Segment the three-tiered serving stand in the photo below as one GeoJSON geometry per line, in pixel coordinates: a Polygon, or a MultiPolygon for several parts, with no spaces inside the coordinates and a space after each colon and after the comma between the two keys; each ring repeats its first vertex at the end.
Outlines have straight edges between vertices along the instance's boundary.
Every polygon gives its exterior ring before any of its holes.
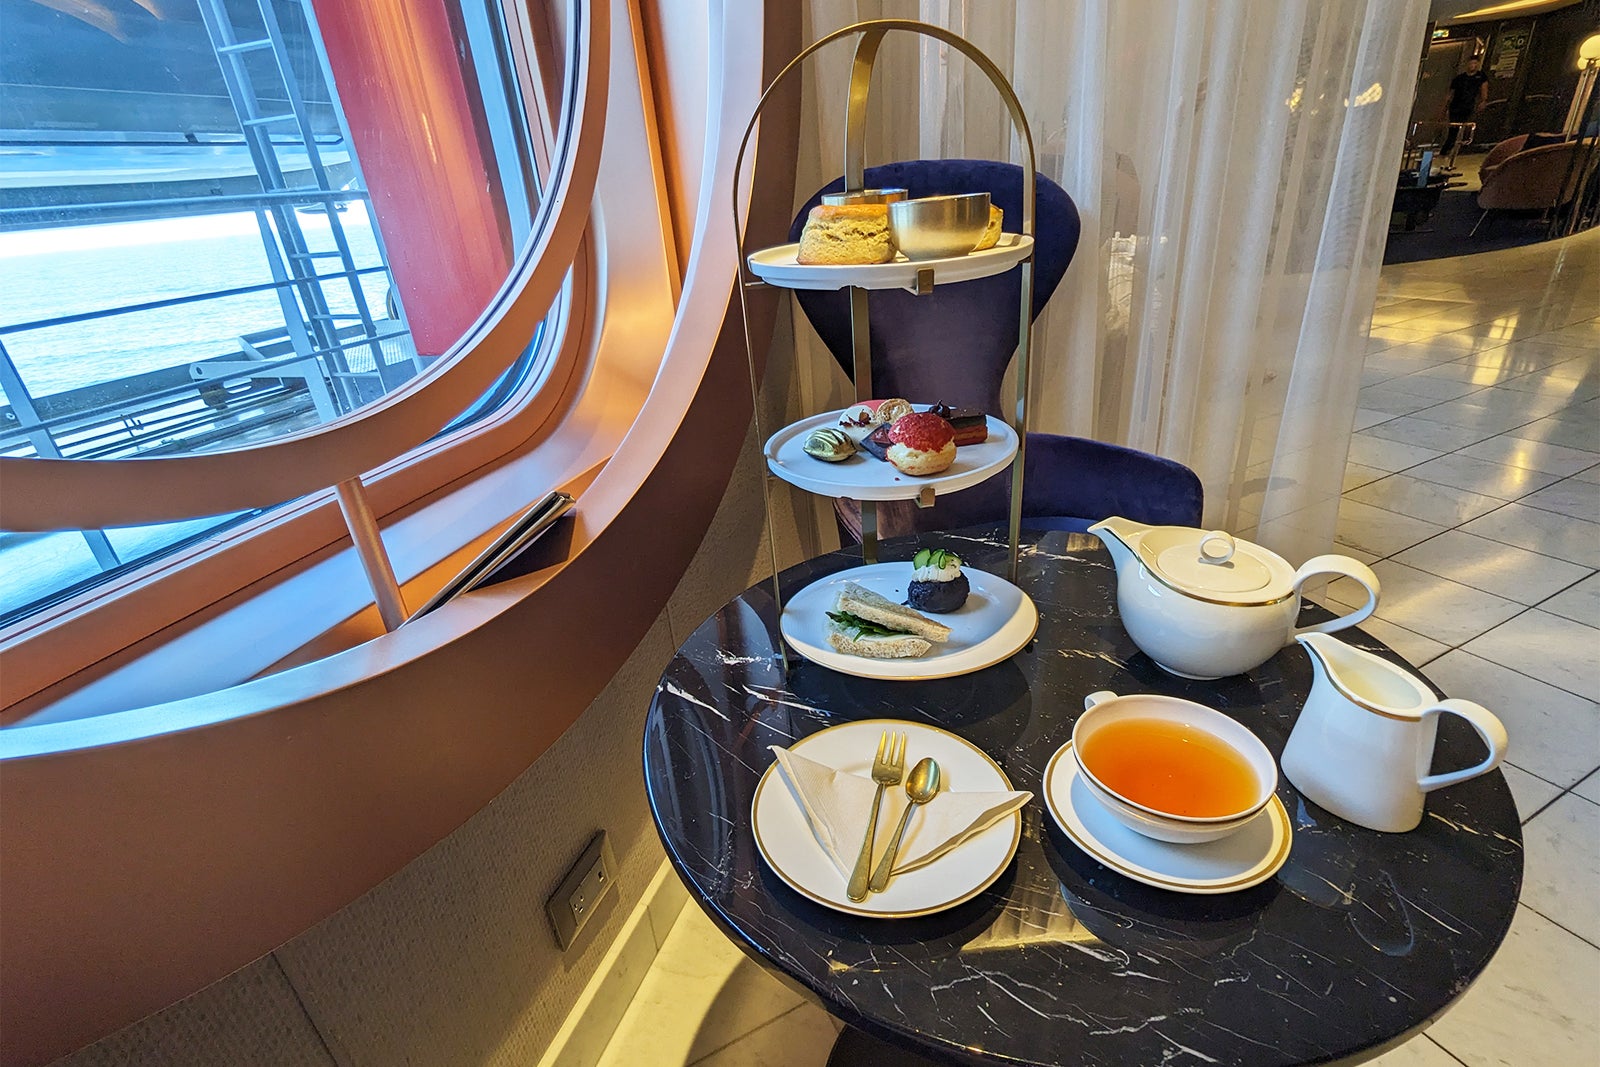
{"type": "Polygon", "coordinates": [[[773,570],[772,586],[785,641],[779,643],[788,667],[786,644],[792,644],[804,657],[844,672],[878,678],[924,679],[966,673],[1008,658],[1032,639],[1038,611],[1016,585],[1026,438],[1033,287],[1036,161],[1031,133],[1018,98],[1000,69],[972,43],[942,28],[914,20],[887,19],[857,23],[824,36],[803,50],[781,70],[758,102],[741,142],[734,172],[733,217],[739,256],[740,292],[756,434],[764,443],[763,503],[773,570]],[[807,265],[796,262],[797,245],[790,243],[747,254],[739,207],[740,176],[753,131],[770,97],[808,58],[833,41],[857,36],[846,112],[844,181],[846,194],[865,189],[863,155],[870,81],[884,35],[898,31],[934,38],[964,54],[985,74],[1004,100],[1023,151],[1022,233],[1007,233],[990,249],[942,259],[912,261],[897,253],[892,262],[866,265],[807,265]],[[868,322],[869,292],[902,288],[921,297],[937,286],[1000,274],[1021,265],[1015,416],[1011,424],[989,416],[990,441],[958,450],[956,463],[942,475],[920,478],[900,475],[890,464],[856,458],[834,466],[805,455],[800,446],[812,429],[835,425],[836,411],[802,419],[765,438],[761,424],[758,377],[745,296],[749,290],[770,287],[818,290],[849,289],[854,389],[858,402],[873,399],[868,322]],[[992,610],[976,622],[984,639],[935,663],[916,660],[873,660],[836,653],[815,641],[832,593],[800,591],[786,609],[781,591],[769,480],[773,476],[814,494],[857,499],[860,503],[863,565],[825,581],[860,580],[869,586],[881,574],[878,555],[876,501],[912,499],[921,507],[932,507],[937,496],[966,489],[1005,469],[1011,467],[1008,568],[1005,579],[969,572],[974,590],[992,610]]]}

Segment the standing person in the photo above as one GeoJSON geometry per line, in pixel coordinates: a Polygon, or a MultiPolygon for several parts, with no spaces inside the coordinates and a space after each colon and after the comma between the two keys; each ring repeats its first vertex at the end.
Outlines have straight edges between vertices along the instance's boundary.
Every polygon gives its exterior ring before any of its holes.
{"type": "Polygon", "coordinates": [[[1476,55],[1467,60],[1466,70],[1458,74],[1452,79],[1446,106],[1449,126],[1447,135],[1441,149],[1441,156],[1449,156],[1458,136],[1460,123],[1474,122],[1478,113],[1487,102],[1489,77],[1481,71],[1481,59],[1476,55]]]}

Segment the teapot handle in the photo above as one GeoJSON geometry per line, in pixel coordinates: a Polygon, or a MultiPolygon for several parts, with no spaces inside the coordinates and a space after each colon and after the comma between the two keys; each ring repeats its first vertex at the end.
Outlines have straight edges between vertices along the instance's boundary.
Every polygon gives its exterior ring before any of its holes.
{"type": "Polygon", "coordinates": [[[1495,768],[1507,753],[1508,737],[1504,726],[1496,716],[1480,705],[1464,699],[1446,699],[1423,712],[1422,721],[1448,713],[1458,715],[1469,722],[1489,749],[1489,756],[1478,765],[1461,770],[1419,777],[1418,785],[1424,793],[1484,774],[1495,768]]]}
{"type": "Polygon", "coordinates": [[[1297,591],[1313,576],[1331,574],[1348,577],[1365,587],[1368,595],[1366,603],[1362,607],[1328,621],[1295,629],[1290,635],[1290,642],[1297,635],[1311,633],[1329,633],[1359,624],[1371,616],[1377,605],[1381,589],[1379,579],[1370,567],[1353,558],[1335,554],[1325,554],[1310,559],[1296,571],[1294,587],[1297,591]]]}

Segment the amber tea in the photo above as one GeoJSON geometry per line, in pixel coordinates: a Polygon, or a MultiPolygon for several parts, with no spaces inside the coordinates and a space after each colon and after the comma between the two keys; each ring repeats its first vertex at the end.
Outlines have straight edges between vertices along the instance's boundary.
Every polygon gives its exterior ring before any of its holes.
{"type": "Polygon", "coordinates": [[[1136,804],[1167,814],[1199,818],[1217,818],[1247,811],[1258,800],[1259,782],[1249,761],[1211,733],[1169,720],[1132,718],[1110,722],[1094,731],[1082,745],[1081,761],[1103,785],[1136,804]]]}

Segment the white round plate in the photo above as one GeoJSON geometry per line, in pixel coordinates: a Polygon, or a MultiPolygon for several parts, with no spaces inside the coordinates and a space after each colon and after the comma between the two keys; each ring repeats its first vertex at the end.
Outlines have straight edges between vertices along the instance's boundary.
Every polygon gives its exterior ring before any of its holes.
{"type": "Polygon", "coordinates": [[[971,592],[965,604],[955,612],[925,615],[952,628],[950,638],[919,658],[876,659],[837,652],[828,642],[830,623],[826,613],[834,609],[841,585],[851,581],[898,603],[904,603],[914,569],[910,561],[866,565],[819,578],[794,594],[784,606],[779,628],[784,638],[800,655],[822,666],[853,676],[889,680],[926,680],[964,675],[1008,659],[1031,640],[1038,627],[1038,612],[1030,597],[1004,578],[969,567],[963,567],[971,592]]]}
{"type": "Polygon", "coordinates": [[[770,471],[785,481],[811,493],[862,500],[913,499],[926,487],[933,487],[936,496],[966,489],[1005,469],[1017,451],[1018,438],[1014,430],[1002,420],[987,415],[989,438],[982,443],[960,446],[951,467],[936,476],[905,475],[889,463],[862,452],[838,462],[823,461],[805,453],[802,446],[807,436],[817,428],[836,428],[842,409],[808,417],[779,430],[767,441],[764,449],[770,471]]]}
{"type": "Polygon", "coordinates": [[[952,257],[914,261],[897,252],[893,261],[879,264],[838,265],[802,265],[797,260],[798,243],[776,246],[750,254],[747,261],[751,271],[764,281],[775,286],[797,289],[835,290],[850,286],[868,289],[906,289],[915,291],[918,270],[933,268],[935,285],[965,281],[1005,272],[1032,254],[1034,242],[1032,237],[1004,232],[998,243],[991,248],[952,257]]]}
{"type": "MultiPolygon", "coordinates": [[[[933,914],[971,899],[993,883],[1011,862],[1021,838],[1021,809],[926,866],[894,877],[881,893],[870,894],[865,901],[851,902],[846,895],[847,877],[839,872],[815,838],[796,800],[772,763],[759,781],[752,804],[752,820],[758,851],[777,876],[803,896],[835,910],[864,917],[907,918],[933,914]]],[[[840,724],[811,735],[790,746],[790,751],[835,768],[869,777],[874,754],[883,731],[904,731],[908,767],[926,756],[938,760],[945,783],[963,791],[1009,791],[1013,787],[1002,769],[981,750],[959,736],[934,727],[899,720],[877,719],[840,724]]]]}
{"type": "Polygon", "coordinates": [[[1132,879],[1155,887],[1191,894],[1219,894],[1250,888],[1271,878],[1286,862],[1293,842],[1289,816],[1280,799],[1274,796],[1260,814],[1240,831],[1219,840],[1194,844],[1171,844],[1145,837],[1122,824],[1096,799],[1083,780],[1069,741],[1054,755],[1044,774],[1043,790],[1047,811],[1072,842],[1100,863],[1132,879]]]}

